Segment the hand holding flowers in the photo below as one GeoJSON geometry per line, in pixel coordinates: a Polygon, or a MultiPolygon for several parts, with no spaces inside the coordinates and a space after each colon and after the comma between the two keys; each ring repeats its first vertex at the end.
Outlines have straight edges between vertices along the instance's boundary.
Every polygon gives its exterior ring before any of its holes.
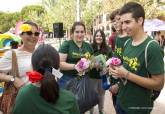
{"type": "Polygon", "coordinates": [[[125,78],[126,73],[127,75],[128,70],[127,70],[121,65],[122,66],[117,66],[109,67],[109,71],[110,71],[112,75],[114,75],[119,78],[125,78]]]}
{"type": "Polygon", "coordinates": [[[101,68],[107,67],[106,66],[106,57],[103,55],[101,54],[95,57],[97,65],[98,64],[99,64],[101,68]]]}
{"type": "MultiPolygon", "coordinates": [[[[116,57],[111,57],[113,58],[108,59],[106,63],[106,65],[113,69],[115,67],[113,66],[117,66],[121,65],[121,60],[120,59],[116,57]]],[[[116,79],[117,79],[117,77],[112,75],[111,71],[110,69],[109,71],[109,75],[111,75],[116,79]]]]}
{"type": "Polygon", "coordinates": [[[77,70],[79,76],[81,76],[85,75],[85,71],[89,68],[90,61],[89,60],[85,58],[81,58],[79,62],[75,65],[75,69],[77,70]]]}
{"type": "Polygon", "coordinates": [[[121,65],[122,66],[115,66],[111,67],[110,65],[109,69],[109,73],[110,71],[113,77],[114,76],[118,78],[120,78],[124,85],[128,84],[127,83],[127,79],[129,74],[129,71],[126,69],[121,65]],[[123,79],[124,77],[124,81],[123,79]]]}
{"type": "Polygon", "coordinates": [[[97,56],[95,56],[94,60],[95,58],[95,68],[100,71],[100,75],[102,82],[102,88],[105,90],[107,90],[111,87],[110,78],[107,74],[107,73],[106,58],[107,57],[102,54],[101,54],[97,56]],[[97,66],[99,67],[96,67],[97,66]]]}
{"type": "Polygon", "coordinates": [[[129,71],[124,68],[121,64],[121,60],[120,59],[116,57],[113,57],[109,59],[106,64],[107,64],[108,67],[109,65],[109,74],[113,76],[115,78],[120,78],[125,86],[127,82],[127,77],[129,73],[129,71]],[[125,78],[125,80],[122,79],[125,78]]]}

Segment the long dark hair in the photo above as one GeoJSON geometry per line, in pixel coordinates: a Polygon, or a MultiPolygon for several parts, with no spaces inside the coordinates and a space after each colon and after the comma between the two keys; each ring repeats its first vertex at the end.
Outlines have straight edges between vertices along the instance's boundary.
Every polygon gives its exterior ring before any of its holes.
{"type": "Polygon", "coordinates": [[[94,51],[94,53],[98,51],[98,50],[101,52],[99,53],[106,54],[107,54],[108,50],[108,47],[106,43],[105,34],[101,29],[97,29],[99,30],[96,30],[94,34],[92,46],[94,51]],[[99,31],[100,32],[102,37],[103,41],[100,47],[100,50],[98,48],[96,41],[96,35],[99,31]]]}
{"type": "Polygon", "coordinates": [[[52,67],[56,69],[60,68],[59,67],[59,55],[55,48],[47,44],[42,44],[44,45],[40,45],[35,51],[32,56],[32,62],[33,70],[37,71],[43,75],[43,79],[41,81],[40,94],[47,102],[52,103],[56,103],[57,100],[59,96],[59,87],[57,83],[53,74],[52,73],[52,67]]]}

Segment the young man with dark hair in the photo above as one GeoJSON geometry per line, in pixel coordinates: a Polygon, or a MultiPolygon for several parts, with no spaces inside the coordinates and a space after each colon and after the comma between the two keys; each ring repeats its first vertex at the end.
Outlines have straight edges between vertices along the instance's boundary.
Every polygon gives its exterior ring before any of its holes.
{"type": "Polygon", "coordinates": [[[139,4],[135,2],[129,2],[122,7],[120,11],[122,25],[122,29],[132,38],[126,44],[124,48],[123,57],[123,65],[121,66],[110,66],[109,69],[112,75],[114,75],[125,80],[125,83],[120,83],[119,88],[119,90],[117,98],[117,102],[116,106],[117,114],[150,114],[151,111],[153,106],[153,101],[151,98],[152,90],[160,90],[163,88],[164,82],[164,64],[163,59],[164,55],[163,51],[160,47],[155,41],[151,42],[149,42],[153,40],[150,37],[145,34],[143,27],[145,17],[145,13],[143,7],[139,4]],[[146,46],[147,50],[146,59],[145,58],[146,46]]]}
{"type": "MultiPolygon", "coordinates": [[[[119,13],[120,11],[121,10],[117,9],[117,12],[114,18],[115,26],[114,26],[116,31],[116,35],[114,39],[114,46],[115,44],[114,49],[114,56],[122,59],[122,54],[124,49],[124,45],[126,41],[130,38],[125,31],[122,30],[122,24],[121,22],[119,13]]],[[[115,78],[113,75],[111,78],[111,85],[112,85],[110,89],[110,91],[112,94],[113,104],[115,108],[116,105],[116,98],[118,90],[118,84],[120,83],[120,79],[119,78],[115,78]]]]}
{"type": "Polygon", "coordinates": [[[113,11],[110,16],[110,20],[113,21],[114,20],[116,15],[119,14],[120,9],[117,9],[113,11]]]}

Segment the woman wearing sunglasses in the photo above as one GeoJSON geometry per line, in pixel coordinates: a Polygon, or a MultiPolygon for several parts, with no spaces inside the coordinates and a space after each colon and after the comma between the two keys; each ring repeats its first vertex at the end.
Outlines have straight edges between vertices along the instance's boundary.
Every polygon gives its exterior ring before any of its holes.
{"type": "Polygon", "coordinates": [[[26,72],[30,70],[32,70],[31,63],[31,59],[32,53],[34,50],[38,40],[39,35],[38,28],[37,24],[33,22],[29,21],[25,22],[20,26],[20,36],[23,43],[19,48],[15,50],[17,58],[18,66],[19,73],[20,77],[14,77],[10,75],[7,75],[7,73],[11,71],[12,61],[12,51],[10,51],[6,52],[4,56],[0,59],[0,81],[8,82],[12,82],[16,88],[20,88],[22,86],[26,84],[28,84],[28,80],[26,76],[26,72]]]}

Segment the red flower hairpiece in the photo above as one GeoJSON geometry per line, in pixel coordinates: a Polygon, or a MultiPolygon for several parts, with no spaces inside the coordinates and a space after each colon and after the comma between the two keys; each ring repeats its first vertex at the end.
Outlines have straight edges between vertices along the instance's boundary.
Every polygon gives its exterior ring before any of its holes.
{"type": "Polygon", "coordinates": [[[43,75],[36,71],[29,71],[31,72],[26,72],[27,76],[28,74],[29,80],[29,81],[33,83],[41,81],[43,79],[43,75]]]}

